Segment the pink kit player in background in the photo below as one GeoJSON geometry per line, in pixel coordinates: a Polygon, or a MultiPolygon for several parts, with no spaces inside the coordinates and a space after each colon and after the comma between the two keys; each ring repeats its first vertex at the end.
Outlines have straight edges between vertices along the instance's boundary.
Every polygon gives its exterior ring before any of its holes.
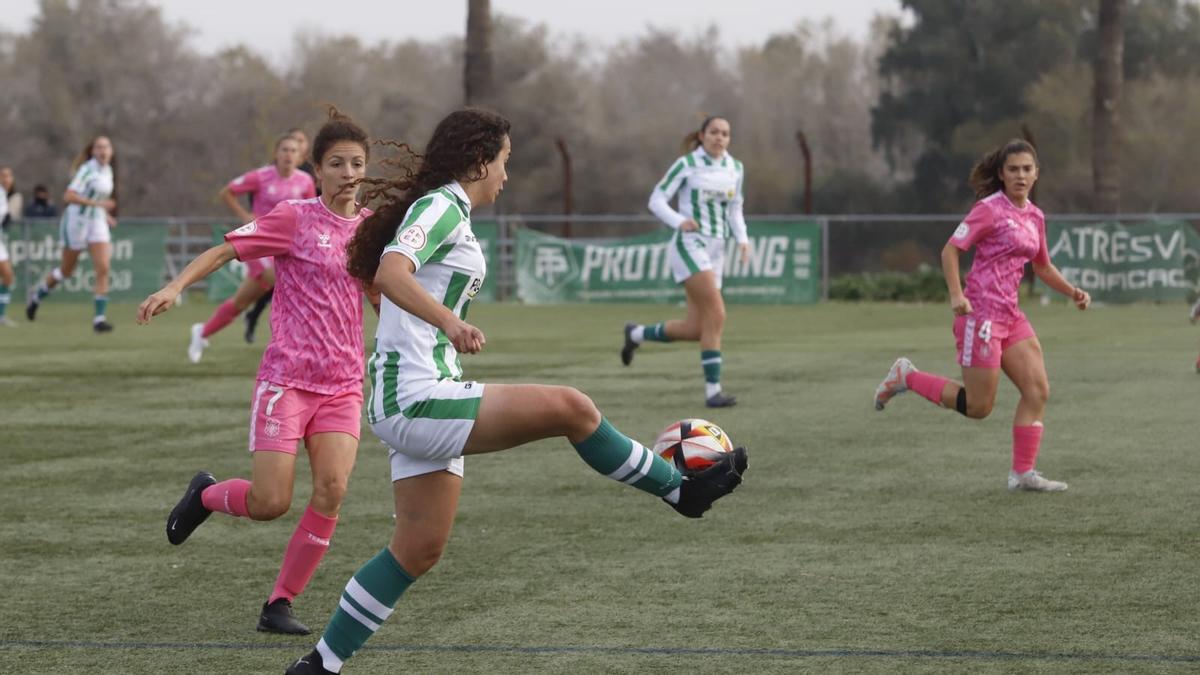
{"type": "MultiPolygon", "coordinates": [[[[241,222],[250,222],[271,213],[276,206],[284,201],[308,199],[316,197],[316,189],[311,175],[299,169],[302,158],[299,142],[289,133],[278,138],[275,145],[275,159],[273,163],[248,172],[231,181],[220,193],[220,197],[241,222]],[[239,202],[238,196],[249,193],[252,203],[252,213],[246,211],[239,202]]],[[[273,289],[275,278],[271,256],[244,259],[246,275],[234,295],[220,304],[205,323],[192,324],[188,352],[189,361],[197,364],[201,359],[209,337],[226,327],[240,314],[273,289]]],[[[259,311],[247,313],[246,341],[251,342],[259,311]]]]}
{"type": "MultiPolygon", "coordinates": [[[[315,184],[307,172],[294,168],[288,176],[282,176],[274,163],[249,171],[233,180],[226,186],[229,192],[236,195],[252,194],[252,214],[255,219],[263,217],[269,213],[280,203],[286,200],[309,199],[316,196],[315,184]]],[[[261,258],[249,258],[245,260],[248,277],[261,281],[264,270],[272,266],[271,256],[265,256],[261,258]]]]}
{"type": "Polygon", "coordinates": [[[1052,492],[1067,490],[1067,483],[1044,478],[1035,468],[1043,433],[1043,420],[1049,389],[1042,349],[1032,326],[1018,305],[1019,289],[1026,263],[1032,262],[1034,273],[1049,287],[1071,298],[1081,311],[1090,305],[1090,295],[1065,280],[1048,255],[1043,212],[1028,199],[1039,174],[1036,151],[1029,143],[1014,140],[981,159],[973,168],[970,181],[979,200],[942,250],[942,265],[955,318],[953,330],[964,382],[958,383],[938,375],[918,371],[906,357],[897,360],[875,392],[874,407],[881,411],[893,397],[910,389],[936,404],[954,409],[968,418],[981,419],[991,414],[1002,370],[1021,392],[1012,427],[1012,461],[1007,483],[1009,490],[1052,492]],[[959,253],[975,248],[975,259],[964,290],[960,284],[959,253]]]}
{"type": "Polygon", "coordinates": [[[252,480],[234,478],[218,482],[209,471],[197,472],[167,519],[168,542],[179,546],[215,511],[255,520],[274,520],[291,507],[298,446],[303,438],[313,478],[312,496],[287,547],[275,585],[259,616],[258,631],[304,635],[310,631],[292,613],[292,601],[304,590],[329,547],[358,449],[364,371],[363,318],[363,285],[346,271],[346,245],[370,211],[359,207],[354,197],[366,171],[368,140],[364,131],[347,118],[333,112],[314,141],[314,158],[323,193],[321,197],[281,201],[268,213],[225,235],[225,242],[199,255],[173,281],[141,304],[138,319],[141,324],[172,307],[180,292],[232,260],[274,257],[276,291],[271,319],[272,335],[261,360],[252,400],[249,442],[253,465],[252,480]]]}

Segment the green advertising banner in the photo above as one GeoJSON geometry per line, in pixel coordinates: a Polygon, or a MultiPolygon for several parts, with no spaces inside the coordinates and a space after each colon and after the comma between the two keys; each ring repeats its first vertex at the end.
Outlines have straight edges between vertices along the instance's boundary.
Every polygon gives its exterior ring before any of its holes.
{"type": "MultiPolygon", "coordinates": [[[[627,239],[600,241],[576,241],[549,236],[521,228],[517,232],[516,280],[518,298],[526,303],[609,302],[678,302],[684,299],[683,287],[673,280],[666,250],[674,233],[666,229],[627,239]]],[[[750,257],[744,264],[736,252],[736,243],[732,238],[727,241],[723,278],[723,295],[729,303],[816,303],[820,297],[820,266],[821,228],[817,223],[800,222],[796,223],[749,223],[750,257]]]]}
{"type": "MultiPolygon", "coordinates": [[[[124,223],[111,229],[112,253],[109,298],[115,301],[140,301],[160,288],[163,283],[167,223],[124,223]]],[[[9,230],[8,249],[18,283],[36,283],[61,263],[62,249],[58,221],[41,220],[12,223],[9,230]]],[[[74,274],[59,285],[54,294],[55,301],[92,302],[95,274],[88,253],[84,250],[74,274]]]]}
{"type": "MultiPolygon", "coordinates": [[[[219,303],[234,295],[246,275],[246,267],[244,263],[235,259],[216,271],[207,278],[207,297],[210,302],[219,303]]],[[[212,240],[214,246],[224,243],[224,235],[234,227],[213,224],[212,229],[212,240]]]]}
{"type": "MultiPolygon", "coordinates": [[[[493,278],[500,273],[496,265],[495,256],[498,226],[493,222],[473,222],[471,226],[482,248],[489,272],[484,284],[475,299],[490,302],[496,299],[496,283],[493,278]]],[[[245,264],[238,260],[234,260],[209,276],[207,296],[211,302],[221,302],[233,295],[245,276],[245,264]]],[[[211,228],[214,246],[224,242],[224,235],[227,231],[226,227],[215,225],[211,228]]]]}
{"type": "MultiPolygon", "coordinates": [[[[1083,224],[1047,223],[1047,242],[1052,261],[1070,283],[1086,290],[1096,302],[1123,303],[1139,301],[1186,301],[1195,284],[1186,268],[1200,250],[1200,236],[1192,226],[1184,223],[1148,223],[1124,225],[1115,223],[1083,224]]],[[[1054,293],[1038,280],[1039,291],[1054,293]]]]}
{"type": "Polygon", "coordinates": [[[494,222],[476,222],[472,221],[471,227],[476,236],[481,247],[486,262],[487,274],[483,285],[473,301],[495,302],[497,295],[497,279],[500,273],[496,252],[498,248],[498,225],[494,222]]]}

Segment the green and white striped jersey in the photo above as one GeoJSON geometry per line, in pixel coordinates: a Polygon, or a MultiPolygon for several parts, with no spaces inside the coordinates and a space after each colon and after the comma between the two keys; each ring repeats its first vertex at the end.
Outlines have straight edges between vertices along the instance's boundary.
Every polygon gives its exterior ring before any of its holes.
{"type": "MultiPolygon", "coordinates": [[[[481,247],[470,226],[470,201],[460,185],[454,182],[430,192],[412,204],[392,241],[381,255],[400,254],[412,260],[416,269],[414,277],[423,289],[464,320],[469,304],[481,287],[487,271],[481,247]]],[[[402,309],[384,297],[381,306],[374,353],[368,358],[368,376],[372,382],[372,393],[368,406],[368,419],[372,423],[398,413],[411,403],[423,399],[426,392],[442,379],[461,379],[462,369],[457,351],[441,330],[402,309]]]]}
{"type": "MultiPolygon", "coordinates": [[[[98,161],[93,158],[82,164],[77,171],[67,188],[87,199],[100,201],[109,199],[114,188],[114,179],[111,165],[100,165],[98,161]]],[[[106,222],[106,209],[94,206],[83,206],[76,204],[69,204],[63,213],[63,218],[73,221],[80,218],[87,220],[106,222]]]]}
{"type": "Polygon", "coordinates": [[[694,220],[699,226],[698,234],[710,237],[724,238],[732,234],[740,244],[748,241],[743,212],[743,164],[727,153],[719,159],[708,156],[702,146],[676,160],[663,179],[652,192],[648,208],[669,227],[677,230],[685,220],[694,220]],[[678,210],[671,208],[670,200],[678,192],[678,210]]]}

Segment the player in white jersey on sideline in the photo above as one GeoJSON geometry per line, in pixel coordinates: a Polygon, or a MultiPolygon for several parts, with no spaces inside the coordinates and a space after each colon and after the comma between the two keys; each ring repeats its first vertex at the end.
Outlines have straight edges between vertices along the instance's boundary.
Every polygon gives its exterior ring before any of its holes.
{"type": "Polygon", "coordinates": [[[114,328],[106,320],[110,265],[112,253],[110,227],[116,225],[115,213],[117,188],[116,157],[112,142],[107,136],[100,135],[94,138],[77,157],[73,166],[74,176],[64,193],[63,201],[67,205],[61,218],[60,233],[63,244],[61,265],[53,269],[38,286],[29,290],[25,314],[31,322],[35,319],[40,304],[59,283],[73,274],[83,249],[87,249],[95,270],[93,330],[97,333],[108,333],[114,328]]]}
{"type": "Polygon", "coordinates": [[[487,384],[462,380],[458,353],[478,353],[486,343],[482,331],[464,321],[468,305],[483,283],[486,262],[469,220],[472,209],[493,204],[507,179],[506,164],[510,153],[509,122],[495,113],[467,108],[450,114],[438,124],[416,171],[373,191],[386,199],[377,212],[362,223],[348,250],[348,270],[384,294],[374,352],[367,363],[374,388],[367,406],[372,429],[388,447],[397,521],[389,545],[362,567],[347,584],[336,609],[315,649],[294,663],[287,673],[335,673],[382,625],[405,590],[438,561],[449,537],[462,485],[463,455],[500,451],[545,438],[566,437],[587,464],[604,475],[664,499],[681,514],[695,518],[739,484],[748,459],[742,447],[705,471],[682,476],[671,464],[613,428],[587,396],[572,388],[559,386],[487,384]]]}
{"type": "MultiPolygon", "coordinates": [[[[15,325],[6,315],[7,306],[11,300],[11,289],[15,281],[15,277],[6,244],[6,233],[0,229],[0,326],[7,327],[15,325]]],[[[0,221],[4,220],[9,214],[7,187],[4,182],[0,182],[0,221]]],[[[21,216],[18,212],[17,217],[21,216]]]]}
{"type": "Polygon", "coordinates": [[[737,242],[743,263],[748,255],[748,236],[743,214],[743,164],[727,152],[731,130],[728,120],[721,117],[708,117],[698,130],[685,137],[685,154],[677,159],[651,194],[649,208],[658,218],[675,231],[668,247],[669,262],[676,282],[684,285],[687,301],[686,318],[651,324],[626,324],[624,331],[625,341],[620,355],[625,366],[631,365],[634,351],[645,341],[670,342],[676,340],[700,342],[702,368],[705,379],[705,399],[707,407],[724,407],[736,405],[736,397],[723,393],[720,382],[722,360],[721,341],[725,319],[725,309],[721,291],[726,239],[731,233],[737,242]],[[678,193],[678,209],[672,208],[669,201],[678,193]]]}

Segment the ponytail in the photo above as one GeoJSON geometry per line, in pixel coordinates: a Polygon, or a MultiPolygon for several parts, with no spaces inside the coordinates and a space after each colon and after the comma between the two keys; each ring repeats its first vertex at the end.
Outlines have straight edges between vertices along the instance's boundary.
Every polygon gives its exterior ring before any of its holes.
{"type": "Polygon", "coordinates": [[[710,123],[717,119],[726,119],[723,117],[714,115],[712,116],[707,116],[703,121],[698,130],[691,132],[685,136],[680,147],[684,155],[693,151],[702,145],[702,137],[710,123]]]}
{"type": "Polygon", "coordinates": [[[1034,158],[1034,163],[1038,164],[1038,156],[1035,148],[1029,142],[1019,139],[1013,139],[1002,146],[984,155],[972,168],[969,178],[969,183],[974,191],[977,200],[1004,189],[1004,184],[1000,177],[1000,173],[1008,157],[1015,154],[1028,153],[1034,158]]]}

